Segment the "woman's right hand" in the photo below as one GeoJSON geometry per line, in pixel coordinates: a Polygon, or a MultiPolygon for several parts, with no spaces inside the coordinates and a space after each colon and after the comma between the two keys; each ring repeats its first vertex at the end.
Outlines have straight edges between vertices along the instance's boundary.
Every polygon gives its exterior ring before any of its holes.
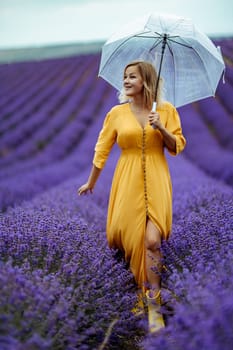
{"type": "Polygon", "coordinates": [[[87,194],[89,191],[92,195],[95,184],[101,171],[101,169],[97,168],[94,164],[93,166],[88,179],[86,183],[79,188],[77,192],[78,192],[78,196],[79,195],[87,194]]]}
{"type": "Polygon", "coordinates": [[[86,183],[80,187],[77,192],[78,192],[78,196],[79,195],[87,194],[88,192],[93,193],[93,188],[87,183],[86,183]]]}

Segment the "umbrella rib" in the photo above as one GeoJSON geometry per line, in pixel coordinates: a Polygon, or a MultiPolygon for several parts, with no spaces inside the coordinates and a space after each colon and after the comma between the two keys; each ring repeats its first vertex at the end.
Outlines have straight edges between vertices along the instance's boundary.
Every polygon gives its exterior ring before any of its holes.
{"type": "MultiPolygon", "coordinates": [[[[153,33],[150,31],[147,32],[143,32],[138,34],[133,35],[133,37],[149,38],[156,38],[156,36],[154,35],[149,36],[143,34],[146,34],[153,33]]],[[[158,35],[158,38],[162,38],[162,35],[156,32],[154,32],[154,33],[158,35]]]]}
{"type": "Polygon", "coordinates": [[[182,46],[192,49],[192,46],[190,46],[186,44],[181,43],[175,40],[173,40],[169,37],[168,36],[168,41],[170,41],[182,46]]]}
{"type": "Polygon", "coordinates": [[[148,39],[155,38],[157,37],[153,36],[145,36],[139,35],[135,35],[132,37],[146,38],[150,38],[148,39]]]}
{"type": "Polygon", "coordinates": [[[157,40],[156,44],[155,44],[150,48],[149,52],[150,52],[158,46],[162,41],[162,39],[158,41],[157,40]]]}
{"type": "MultiPolygon", "coordinates": [[[[113,51],[106,61],[102,68],[102,70],[104,69],[112,57],[119,48],[125,44],[125,43],[131,39],[132,39],[132,37],[128,37],[130,38],[127,38],[117,47],[115,51],[113,51]]],[[[143,32],[135,35],[133,36],[135,37],[139,37],[144,38],[142,35],[139,34],[143,34],[143,32]]],[[[154,36],[148,37],[150,36],[146,37],[145,38],[155,38],[154,36]]],[[[148,32],[149,34],[149,31],[148,32]]],[[[161,35],[160,36],[161,38],[161,35]]]]}
{"type": "Polygon", "coordinates": [[[212,85],[209,77],[208,70],[205,66],[206,66],[205,63],[199,53],[195,50],[194,51],[199,58],[203,65],[204,65],[205,69],[205,73],[206,73],[205,75],[207,78],[209,85],[211,88],[212,92],[212,96],[214,96],[216,91],[212,88],[212,85]]]}
{"type": "MultiPolygon", "coordinates": [[[[169,44],[169,42],[167,42],[167,44],[169,51],[170,51],[173,62],[173,66],[175,67],[175,62],[174,55],[171,48],[169,44]]],[[[174,69],[174,85],[175,87],[176,76],[175,72],[177,71],[174,69]]],[[[176,89],[174,89],[174,101],[176,101],[176,89]]]]}
{"type": "Polygon", "coordinates": [[[106,61],[102,68],[102,70],[103,70],[110,60],[117,50],[129,40],[132,38],[130,37],[126,39],[116,48],[117,49],[113,51],[106,61]]]}
{"type": "Polygon", "coordinates": [[[171,48],[168,41],[167,44],[167,45],[170,52],[173,57],[173,53],[171,48]]]}
{"type": "MultiPolygon", "coordinates": [[[[192,47],[186,44],[184,44],[178,41],[174,40],[176,38],[180,38],[180,36],[178,35],[170,36],[172,35],[167,34],[167,41],[170,41],[183,46],[188,48],[192,48],[192,47]]],[[[162,38],[164,35],[165,34],[161,34],[157,32],[153,32],[156,34],[160,37],[162,38]]]]}

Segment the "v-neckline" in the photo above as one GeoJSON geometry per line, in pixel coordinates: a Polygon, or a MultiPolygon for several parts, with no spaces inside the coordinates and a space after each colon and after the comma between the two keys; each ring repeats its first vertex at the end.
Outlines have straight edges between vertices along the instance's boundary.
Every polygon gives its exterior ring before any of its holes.
{"type": "Polygon", "coordinates": [[[131,103],[128,103],[128,107],[133,118],[139,127],[143,130],[145,130],[146,126],[147,128],[148,122],[148,121],[146,122],[144,126],[140,123],[135,114],[132,110],[130,104],[131,103]]]}

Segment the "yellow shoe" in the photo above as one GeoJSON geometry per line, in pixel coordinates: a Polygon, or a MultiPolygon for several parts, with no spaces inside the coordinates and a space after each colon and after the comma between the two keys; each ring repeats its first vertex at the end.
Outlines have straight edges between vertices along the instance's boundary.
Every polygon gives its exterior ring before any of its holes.
{"type": "Polygon", "coordinates": [[[155,297],[150,297],[149,293],[149,289],[146,293],[147,302],[148,310],[148,317],[149,329],[151,333],[157,332],[161,329],[165,327],[165,325],[163,317],[160,311],[161,300],[160,291],[159,291],[155,297]]]}
{"type": "Polygon", "coordinates": [[[136,315],[140,315],[144,313],[145,312],[144,305],[143,296],[142,292],[139,292],[138,295],[136,304],[132,310],[132,313],[136,315]]]}

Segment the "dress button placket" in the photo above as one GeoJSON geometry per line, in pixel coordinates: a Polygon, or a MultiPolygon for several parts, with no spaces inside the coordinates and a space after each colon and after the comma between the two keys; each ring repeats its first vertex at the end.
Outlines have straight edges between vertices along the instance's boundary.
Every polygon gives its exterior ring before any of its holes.
{"type": "Polygon", "coordinates": [[[148,204],[147,189],[146,172],[146,133],[145,129],[143,129],[142,140],[142,165],[143,171],[144,189],[144,196],[145,202],[146,216],[148,216],[148,204]]]}

